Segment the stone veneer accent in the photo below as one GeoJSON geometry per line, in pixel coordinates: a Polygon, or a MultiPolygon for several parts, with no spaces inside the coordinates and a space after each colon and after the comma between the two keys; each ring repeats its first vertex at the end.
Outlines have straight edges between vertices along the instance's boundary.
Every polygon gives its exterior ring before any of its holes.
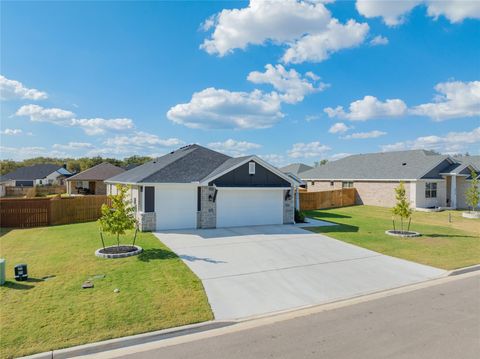
{"type": "Polygon", "coordinates": [[[283,193],[283,223],[286,224],[294,223],[294,189],[293,187],[290,189],[290,198],[286,200],[285,199],[286,194],[289,190],[284,190],[283,193]]]}
{"type": "Polygon", "coordinates": [[[214,196],[215,192],[215,188],[212,186],[202,186],[201,189],[201,210],[197,214],[197,228],[216,228],[216,202],[210,201],[208,196],[214,196]]]}
{"type": "Polygon", "coordinates": [[[156,229],[156,216],[155,212],[138,212],[137,214],[137,218],[139,229],[139,230],[143,232],[148,231],[155,231],[156,229]]]}

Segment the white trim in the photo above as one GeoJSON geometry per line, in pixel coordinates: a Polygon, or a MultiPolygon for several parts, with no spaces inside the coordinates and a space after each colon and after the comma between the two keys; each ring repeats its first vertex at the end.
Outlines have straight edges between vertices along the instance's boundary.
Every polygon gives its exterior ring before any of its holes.
{"type": "Polygon", "coordinates": [[[230,172],[248,162],[253,161],[257,162],[260,165],[266,168],[283,179],[288,182],[293,186],[294,186],[296,182],[299,186],[301,183],[295,180],[282,172],[276,168],[272,166],[267,162],[254,155],[253,155],[240,162],[233,166],[211,177],[207,177],[203,179],[200,183],[202,185],[208,185],[208,183],[224,175],[225,174],[230,172]]]}

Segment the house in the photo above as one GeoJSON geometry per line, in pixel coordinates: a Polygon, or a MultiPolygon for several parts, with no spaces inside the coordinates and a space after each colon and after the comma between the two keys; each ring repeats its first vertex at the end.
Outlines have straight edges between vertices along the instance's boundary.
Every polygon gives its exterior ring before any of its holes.
{"type": "Polygon", "coordinates": [[[107,162],[104,162],[79,173],[67,179],[67,194],[77,194],[105,195],[107,193],[105,180],[124,172],[124,169],[113,165],[107,162]]]}
{"type": "Polygon", "coordinates": [[[135,209],[140,229],[145,231],[152,230],[228,227],[237,226],[294,223],[294,188],[297,184],[294,180],[276,168],[254,155],[235,158],[194,144],[177,150],[106,180],[108,193],[116,193],[115,184],[130,185],[129,198],[135,209]]]}
{"type": "Polygon", "coordinates": [[[4,184],[7,187],[11,186],[24,187],[29,187],[47,185],[64,185],[66,179],[72,175],[72,173],[66,169],[66,165],[62,166],[51,164],[39,164],[20,168],[19,168],[5,175],[0,178],[0,183],[4,184]]]}
{"type": "Polygon", "coordinates": [[[424,150],[411,150],[409,151],[399,151],[352,155],[326,164],[301,173],[300,177],[306,182],[308,191],[319,191],[352,187],[356,188],[358,204],[364,204],[391,207],[396,203],[394,190],[402,180],[405,184],[406,192],[413,208],[433,208],[438,207],[467,208],[465,193],[471,179],[470,175],[472,168],[480,173],[480,156],[461,157],[461,159],[424,150]]]}

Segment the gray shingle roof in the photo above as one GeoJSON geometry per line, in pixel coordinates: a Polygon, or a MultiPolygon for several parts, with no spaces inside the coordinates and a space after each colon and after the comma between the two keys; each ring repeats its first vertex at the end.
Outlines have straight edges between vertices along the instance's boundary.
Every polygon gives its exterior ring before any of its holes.
{"type": "Polygon", "coordinates": [[[443,161],[450,157],[446,155],[439,155],[429,151],[421,150],[413,150],[409,151],[400,151],[352,155],[314,168],[299,175],[303,179],[323,179],[327,180],[344,179],[387,179],[391,180],[410,179],[418,179],[422,177],[443,161]]]}
{"type": "Polygon", "coordinates": [[[480,155],[477,155],[473,156],[468,156],[454,157],[455,159],[456,160],[464,164],[471,165],[478,171],[480,171],[480,155]]]}
{"type": "Polygon", "coordinates": [[[61,166],[54,164],[39,164],[31,166],[22,167],[15,170],[5,175],[0,178],[1,181],[12,180],[29,180],[42,179],[55,171],[59,171],[63,174],[67,175],[71,174],[61,166]]]}
{"type": "Polygon", "coordinates": [[[302,173],[309,170],[313,169],[313,167],[302,163],[293,163],[286,166],[279,168],[282,172],[294,174],[295,176],[299,176],[302,173]]]}
{"type": "Polygon", "coordinates": [[[193,144],[179,149],[161,157],[155,159],[137,167],[108,179],[108,181],[130,183],[184,183],[199,182],[210,174],[231,158],[231,157],[195,144],[193,144]]]}
{"type": "Polygon", "coordinates": [[[124,172],[125,170],[119,167],[113,165],[107,162],[104,162],[97,165],[79,173],[69,178],[68,180],[96,180],[100,181],[105,180],[109,178],[124,172]]]}

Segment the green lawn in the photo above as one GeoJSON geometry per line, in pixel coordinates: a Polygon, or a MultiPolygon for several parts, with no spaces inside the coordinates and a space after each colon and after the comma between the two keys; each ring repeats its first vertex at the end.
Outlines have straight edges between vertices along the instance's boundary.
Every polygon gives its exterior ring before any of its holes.
{"type": "Polygon", "coordinates": [[[7,284],[0,288],[0,355],[7,358],[118,337],[209,320],[213,317],[201,282],[179,258],[150,233],[140,233],[136,242],[145,249],[139,256],[122,259],[101,259],[94,256],[94,251],[101,246],[97,223],[89,223],[8,231],[2,230],[0,241],[0,256],[7,260],[7,284]],[[28,264],[30,280],[26,282],[15,282],[13,278],[13,265],[24,262],[28,264]],[[104,273],[106,278],[94,280],[94,289],[81,289],[81,284],[90,277],[104,273]],[[41,279],[47,276],[56,276],[47,280],[41,279]],[[120,288],[120,293],[114,293],[114,288],[120,288]]]}
{"type": "Polygon", "coordinates": [[[422,232],[422,237],[410,238],[404,238],[388,236],[384,232],[393,227],[391,209],[371,206],[353,206],[343,208],[312,211],[305,212],[308,217],[334,222],[340,224],[336,226],[308,228],[314,232],[323,233],[334,238],[381,253],[445,269],[453,269],[472,265],[480,263],[480,221],[462,218],[460,211],[448,211],[432,213],[420,212],[413,212],[411,230],[422,232]],[[449,223],[449,213],[451,218],[449,223]]]}

